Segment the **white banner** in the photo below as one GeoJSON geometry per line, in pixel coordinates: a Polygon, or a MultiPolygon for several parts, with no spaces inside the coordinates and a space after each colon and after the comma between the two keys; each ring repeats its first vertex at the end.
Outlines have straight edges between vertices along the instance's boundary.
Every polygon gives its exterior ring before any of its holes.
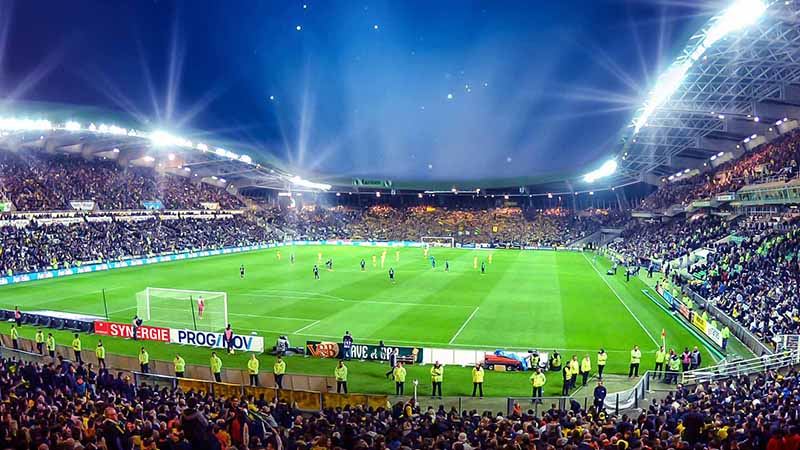
{"type": "Polygon", "coordinates": [[[706,322],[706,327],[705,332],[708,337],[714,342],[722,348],[722,338],[721,331],[713,327],[710,322],[706,322]]]}
{"type": "Polygon", "coordinates": [[[220,209],[220,206],[218,202],[200,202],[201,206],[205,209],[210,210],[216,210],[220,209]]]}
{"type": "MultiPolygon", "coordinates": [[[[215,332],[197,331],[185,329],[170,329],[170,342],[185,345],[190,345],[199,347],[220,348],[227,348],[224,341],[224,335],[220,332],[215,332]]],[[[233,339],[233,346],[234,350],[264,353],[264,342],[263,337],[252,335],[242,335],[234,334],[233,339]]]]}
{"type": "Polygon", "coordinates": [[[95,207],[95,201],[86,201],[70,200],[70,205],[73,209],[81,211],[92,211],[95,207]]]}

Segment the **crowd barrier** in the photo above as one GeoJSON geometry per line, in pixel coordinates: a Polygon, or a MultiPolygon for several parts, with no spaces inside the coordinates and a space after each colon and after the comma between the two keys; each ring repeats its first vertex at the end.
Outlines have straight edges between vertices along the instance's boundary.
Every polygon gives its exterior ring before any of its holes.
{"type": "MultiPolygon", "coordinates": [[[[88,333],[92,333],[94,319],[63,318],[42,314],[36,314],[21,312],[21,322],[23,325],[64,330],[71,330],[79,332],[88,333]]],[[[0,310],[0,320],[5,321],[15,319],[15,311],[11,310],[0,310]]]]}

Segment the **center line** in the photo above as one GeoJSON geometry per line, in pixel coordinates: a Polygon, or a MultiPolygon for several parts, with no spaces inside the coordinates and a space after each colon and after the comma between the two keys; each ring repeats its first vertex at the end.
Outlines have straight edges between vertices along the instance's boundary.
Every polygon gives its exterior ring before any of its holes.
{"type": "Polygon", "coordinates": [[[462,325],[451,339],[448,344],[452,344],[455,340],[460,334],[466,326],[471,320],[480,308],[477,305],[471,314],[462,325]]]}

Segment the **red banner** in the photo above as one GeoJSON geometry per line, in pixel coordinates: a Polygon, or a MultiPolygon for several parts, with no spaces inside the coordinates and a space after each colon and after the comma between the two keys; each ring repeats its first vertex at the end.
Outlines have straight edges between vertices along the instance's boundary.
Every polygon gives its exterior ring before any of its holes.
{"type": "MultiPolygon", "coordinates": [[[[133,334],[132,325],[128,324],[111,322],[97,321],[94,324],[95,334],[115,337],[128,338],[132,338],[133,334]]],[[[141,340],[164,342],[170,342],[170,332],[168,328],[146,326],[138,327],[137,334],[137,338],[141,340]]]]}

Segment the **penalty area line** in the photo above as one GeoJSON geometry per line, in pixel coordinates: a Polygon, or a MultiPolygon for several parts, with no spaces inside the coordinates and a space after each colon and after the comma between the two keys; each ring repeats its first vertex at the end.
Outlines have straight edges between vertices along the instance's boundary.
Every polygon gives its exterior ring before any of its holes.
{"type": "Polygon", "coordinates": [[[608,281],[604,278],[602,274],[590,260],[582,252],[582,255],[587,262],[594,270],[600,278],[612,292],[623,306],[629,313],[634,320],[635,320],[656,346],[657,349],[660,344],[632,311],[608,281]]]}
{"type": "Polygon", "coordinates": [[[470,315],[461,326],[448,343],[448,344],[452,344],[472,319],[475,315],[479,309],[479,306],[476,306],[472,313],[470,315]]]}
{"type": "Polygon", "coordinates": [[[321,322],[321,320],[317,320],[299,329],[292,333],[293,334],[297,334],[310,328],[314,326],[315,326],[321,322]]]}

